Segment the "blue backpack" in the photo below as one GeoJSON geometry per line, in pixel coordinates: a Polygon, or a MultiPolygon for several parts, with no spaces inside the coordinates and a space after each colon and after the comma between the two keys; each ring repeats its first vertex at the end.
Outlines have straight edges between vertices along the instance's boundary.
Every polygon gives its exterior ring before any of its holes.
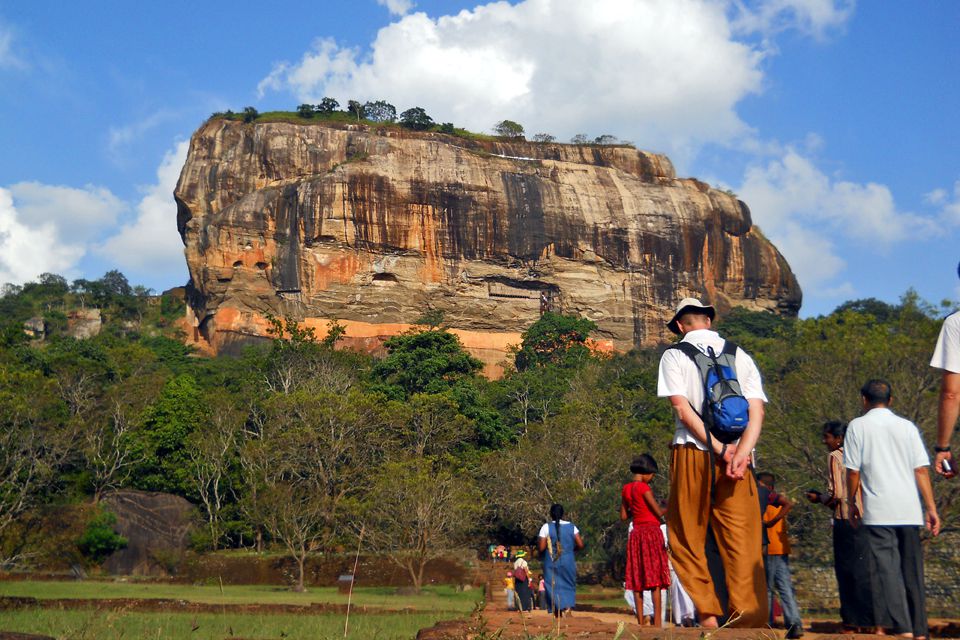
{"type": "Polygon", "coordinates": [[[704,421],[709,436],[714,437],[725,444],[733,442],[740,438],[747,426],[749,418],[749,407],[747,399],[743,396],[736,372],[735,362],[737,345],[730,341],[726,341],[720,355],[716,354],[713,348],[709,347],[706,355],[691,343],[679,342],[671,347],[679,350],[688,356],[695,364],[699,370],[704,387],[704,405],[699,409],[692,407],[704,421]]]}

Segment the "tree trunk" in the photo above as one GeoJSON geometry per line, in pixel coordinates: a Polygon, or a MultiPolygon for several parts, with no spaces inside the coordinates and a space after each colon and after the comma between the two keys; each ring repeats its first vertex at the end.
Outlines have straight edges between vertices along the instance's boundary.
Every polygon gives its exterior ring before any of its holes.
{"type": "Polygon", "coordinates": [[[302,549],[297,558],[298,570],[298,578],[297,583],[294,588],[294,591],[300,593],[305,592],[305,586],[304,581],[305,569],[304,570],[306,552],[302,549]]]}

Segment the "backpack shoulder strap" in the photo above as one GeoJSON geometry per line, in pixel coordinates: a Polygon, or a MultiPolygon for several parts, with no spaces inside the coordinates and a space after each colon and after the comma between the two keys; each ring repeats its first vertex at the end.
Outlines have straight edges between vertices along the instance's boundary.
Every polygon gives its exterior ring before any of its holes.
{"type": "Polygon", "coordinates": [[[696,362],[698,355],[703,355],[701,351],[691,343],[681,341],[670,346],[669,349],[675,349],[680,351],[696,362]]]}
{"type": "Polygon", "coordinates": [[[725,343],[721,353],[726,355],[730,355],[735,357],[738,347],[739,348],[737,344],[729,340],[725,340],[725,343]]]}

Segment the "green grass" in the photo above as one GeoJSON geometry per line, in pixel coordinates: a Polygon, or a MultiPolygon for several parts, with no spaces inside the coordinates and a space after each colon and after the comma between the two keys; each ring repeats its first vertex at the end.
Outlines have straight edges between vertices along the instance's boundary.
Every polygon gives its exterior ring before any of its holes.
{"type": "MultiPolygon", "coordinates": [[[[40,634],[67,640],[162,639],[219,640],[230,637],[249,639],[310,639],[343,638],[344,616],[336,614],[305,615],[211,614],[182,614],[94,611],[28,610],[0,611],[0,630],[40,634]]],[[[407,640],[416,636],[416,632],[454,614],[416,614],[370,615],[351,614],[348,639],[407,640]]]]}
{"type": "MultiPolygon", "coordinates": [[[[174,584],[112,581],[0,581],[0,596],[15,596],[42,599],[171,599],[202,603],[223,604],[277,604],[308,605],[312,603],[346,604],[348,595],[339,593],[335,587],[310,587],[306,593],[296,593],[281,587],[265,585],[246,585],[224,586],[222,593],[218,585],[199,586],[174,584]]],[[[424,611],[470,612],[483,593],[482,588],[458,593],[452,586],[426,586],[421,595],[397,595],[394,587],[356,587],[353,596],[353,605],[424,611]]]]}

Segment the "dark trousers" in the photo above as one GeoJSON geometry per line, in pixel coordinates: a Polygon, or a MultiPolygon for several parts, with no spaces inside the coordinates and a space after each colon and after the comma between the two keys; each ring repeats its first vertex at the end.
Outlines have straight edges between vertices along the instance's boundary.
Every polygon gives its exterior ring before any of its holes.
{"type": "Polygon", "coordinates": [[[871,589],[871,582],[873,578],[873,561],[869,551],[868,533],[865,527],[854,528],[847,520],[834,520],[833,529],[833,545],[836,577],[838,585],[840,604],[840,613],[843,624],[849,627],[871,627],[875,625],[871,589]]]}
{"type": "Polygon", "coordinates": [[[925,606],[923,559],[918,526],[876,526],[870,525],[865,527],[868,534],[870,551],[875,567],[873,595],[874,601],[874,614],[878,625],[891,627],[895,634],[912,633],[916,636],[929,636],[925,606]]]}

